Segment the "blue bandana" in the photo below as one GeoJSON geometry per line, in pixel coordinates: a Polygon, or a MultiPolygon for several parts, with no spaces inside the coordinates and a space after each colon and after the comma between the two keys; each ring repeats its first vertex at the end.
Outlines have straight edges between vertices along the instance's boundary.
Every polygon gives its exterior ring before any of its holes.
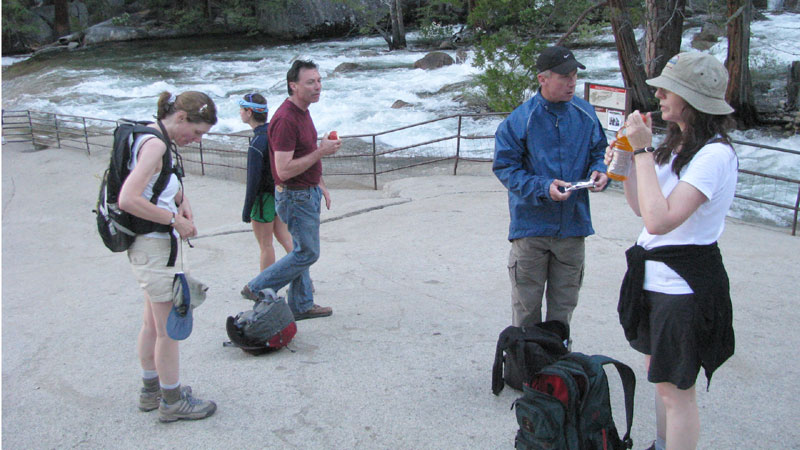
{"type": "Polygon", "coordinates": [[[260,104],[247,101],[241,98],[238,103],[239,103],[240,107],[250,109],[257,113],[268,113],[268,104],[260,104]]]}

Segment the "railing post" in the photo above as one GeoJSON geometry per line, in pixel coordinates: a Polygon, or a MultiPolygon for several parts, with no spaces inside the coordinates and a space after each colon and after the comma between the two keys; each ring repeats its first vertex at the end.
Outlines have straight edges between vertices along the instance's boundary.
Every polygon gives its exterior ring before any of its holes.
{"type": "Polygon", "coordinates": [[[86,126],[86,118],[82,117],[83,124],[83,128],[86,146],[88,156],[89,154],[90,156],[90,147],[88,138],[88,134],[86,126]]]}
{"type": "Polygon", "coordinates": [[[57,114],[53,114],[54,118],[55,127],[57,142],[57,148],[61,148],[60,138],[60,134],[58,124],[58,116],[57,114]]]}
{"type": "Polygon", "coordinates": [[[26,110],[28,119],[29,126],[29,130],[31,135],[31,141],[33,146],[35,147],[35,140],[33,127],[32,120],[30,112],[30,110],[26,110]]]}
{"type": "Polygon", "coordinates": [[[462,129],[462,120],[463,116],[459,113],[458,120],[457,145],[455,159],[453,176],[457,175],[457,170],[460,154],[461,131],[462,129]]]}
{"type": "Polygon", "coordinates": [[[203,150],[203,145],[202,138],[199,144],[199,152],[201,168],[201,175],[205,176],[203,150]]]}
{"type": "Polygon", "coordinates": [[[800,208],[800,187],[798,187],[798,193],[796,199],[794,210],[794,217],[792,229],[792,236],[796,235],[797,226],[798,222],[798,211],[800,208]]]}
{"type": "Polygon", "coordinates": [[[376,137],[374,134],[372,137],[372,148],[373,176],[373,180],[374,190],[378,190],[377,177],[377,162],[376,141],[376,137]]]}

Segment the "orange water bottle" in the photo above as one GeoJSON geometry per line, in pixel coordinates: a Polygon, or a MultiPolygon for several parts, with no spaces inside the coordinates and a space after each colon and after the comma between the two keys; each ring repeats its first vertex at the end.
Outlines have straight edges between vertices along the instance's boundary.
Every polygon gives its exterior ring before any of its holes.
{"type": "Polygon", "coordinates": [[[608,177],[614,180],[621,181],[626,181],[632,163],[633,149],[628,140],[625,127],[617,131],[616,138],[612,148],[613,152],[612,160],[608,167],[607,172],[608,177]]]}

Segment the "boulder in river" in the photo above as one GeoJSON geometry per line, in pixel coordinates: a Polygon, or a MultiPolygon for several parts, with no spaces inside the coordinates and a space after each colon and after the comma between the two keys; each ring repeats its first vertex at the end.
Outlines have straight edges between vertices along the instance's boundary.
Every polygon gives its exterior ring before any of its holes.
{"type": "Polygon", "coordinates": [[[431,70],[454,64],[455,62],[451,56],[443,52],[434,51],[429,53],[424,57],[414,63],[414,68],[420,68],[426,70],[431,70]]]}

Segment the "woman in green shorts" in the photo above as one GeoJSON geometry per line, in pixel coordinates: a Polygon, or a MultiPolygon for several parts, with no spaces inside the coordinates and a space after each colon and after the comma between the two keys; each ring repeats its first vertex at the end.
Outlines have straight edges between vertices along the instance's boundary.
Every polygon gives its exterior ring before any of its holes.
{"type": "Polygon", "coordinates": [[[266,100],[262,95],[255,93],[245,95],[239,102],[241,120],[253,128],[255,136],[251,139],[248,151],[247,168],[247,184],[245,200],[241,218],[245,223],[252,222],[252,227],[260,248],[260,267],[261,271],[275,262],[275,253],[273,245],[273,234],[288,254],[293,248],[293,241],[286,224],[281,221],[275,210],[274,185],[271,169],[267,131],[267,117],[268,109],[266,100]]]}

